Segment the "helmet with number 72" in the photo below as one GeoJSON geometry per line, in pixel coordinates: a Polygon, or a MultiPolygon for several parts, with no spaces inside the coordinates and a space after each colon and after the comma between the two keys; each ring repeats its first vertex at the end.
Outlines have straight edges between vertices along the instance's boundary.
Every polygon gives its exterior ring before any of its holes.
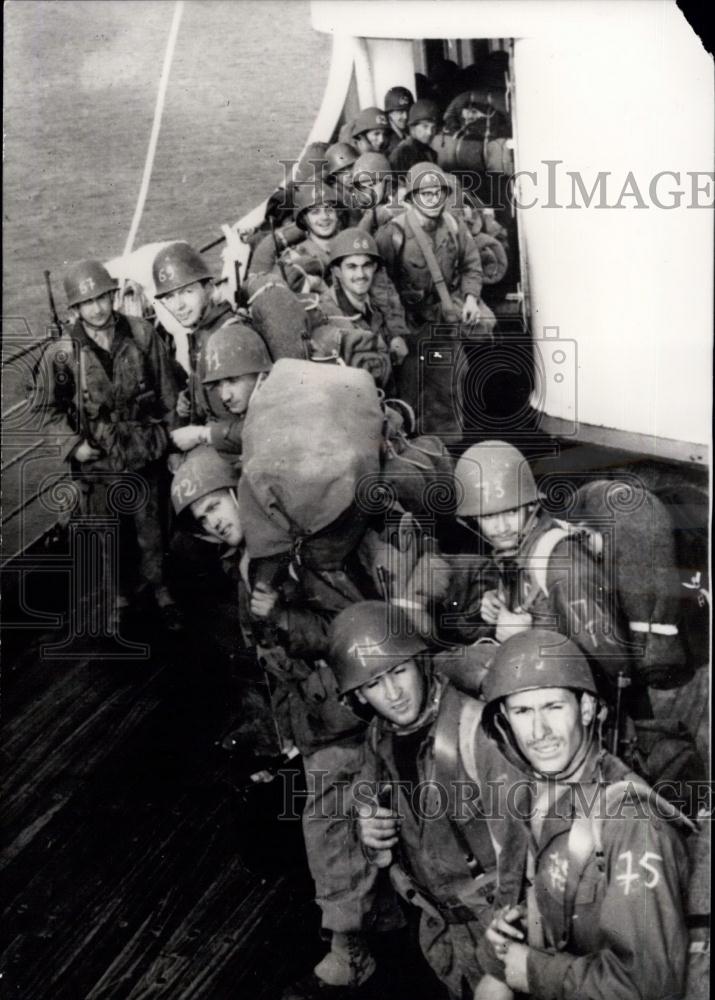
{"type": "Polygon", "coordinates": [[[212,446],[200,445],[192,450],[174,474],[171,485],[171,497],[175,512],[179,514],[195,502],[208,494],[220,489],[231,489],[237,486],[238,474],[218,453],[212,446]]]}
{"type": "Polygon", "coordinates": [[[514,509],[539,500],[539,494],[534,477],[527,460],[521,452],[512,445],[502,441],[489,440],[468,448],[457,462],[454,475],[457,494],[457,515],[464,517],[484,517],[514,509]]]}
{"type": "Polygon", "coordinates": [[[73,265],[64,276],[64,287],[69,307],[75,306],[109,292],[115,292],[119,287],[116,279],[112,278],[103,264],[96,260],[84,260],[73,265]]]}
{"type": "Polygon", "coordinates": [[[170,293],[195,282],[212,278],[213,276],[202,255],[185,241],[176,241],[165,247],[157,253],[153,262],[152,273],[155,289],[155,298],[160,298],[170,293]]]}
{"type": "Polygon", "coordinates": [[[408,614],[399,606],[378,601],[366,601],[351,605],[340,612],[332,622],[329,638],[330,644],[329,663],[337,679],[339,694],[344,695],[379,677],[400,664],[429,649],[428,639],[418,629],[408,614]]]}

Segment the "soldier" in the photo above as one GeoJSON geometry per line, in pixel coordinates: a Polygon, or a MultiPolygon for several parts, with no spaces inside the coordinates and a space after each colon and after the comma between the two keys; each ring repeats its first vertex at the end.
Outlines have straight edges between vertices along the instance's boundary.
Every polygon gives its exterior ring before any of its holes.
{"type": "MultiPolygon", "coordinates": [[[[387,319],[373,293],[374,279],[382,262],[373,237],[359,228],[345,229],[334,238],[329,259],[332,280],[329,288],[321,298],[320,307],[329,325],[323,331],[333,337],[339,335],[345,320],[349,320],[352,328],[369,333],[356,339],[350,331],[343,330],[340,344],[332,344],[322,341],[316,345],[322,354],[330,353],[331,348],[349,364],[369,369],[379,387],[386,388],[391,382],[392,364],[399,365],[409,351],[403,336],[391,332],[387,319]]],[[[320,336],[320,329],[313,333],[313,343],[320,336]]]]}
{"type": "Polygon", "coordinates": [[[388,121],[384,111],[375,107],[370,107],[360,111],[353,121],[351,132],[351,142],[360,154],[368,152],[384,152],[387,143],[388,121]]]}
{"type": "Polygon", "coordinates": [[[582,532],[554,519],[540,508],[540,497],[529,463],[516,448],[502,441],[487,441],[469,448],[460,458],[454,471],[458,493],[457,516],[468,529],[480,534],[492,548],[492,557],[499,575],[499,586],[484,593],[481,608],[482,619],[494,627],[497,641],[502,642],[515,633],[535,628],[552,628],[570,637],[588,658],[606,698],[615,696],[619,674],[630,675],[629,649],[614,592],[590,553],[582,532]]]}
{"type": "Polygon", "coordinates": [[[358,158],[359,153],[350,143],[338,142],[329,147],[326,154],[326,179],[328,183],[334,186],[340,200],[344,202],[346,190],[350,191],[350,179],[353,165],[358,158]]]}
{"type": "Polygon", "coordinates": [[[417,100],[410,108],[408,114],[408,125],[409,135],[392,150],[389,157],[392,168],[398,174],[399,180],[403,181],[408,171],[417,164],[437,163],[437,154],[432,148],[431,143],[439,128],[441,117],[437,104],[430,100],[417,100]]]}
{"type": "Polygon", "coordinates": [[[189,346],[189,387],[180,397],[177,406],[178,420],[184,425],[172,430],[171,437],[174,446],[181,451],[187,451],[200,444],[210,444],[227,453],[240,451],[240,431],[232,428],[235,418],[227,416],[225,407],[212,382],[208,390],[203,385],[206,372],[206,344],[213,331],[225,328],[238,337],[245,335],[247,330],[227,302],[215,303],[213,299],[213,277],[203,257],[186,242],[177,241],[158,251],[153,263],[153,278],[156,290],[155,296],[187,331],[189,346]]]}
{"type": "Polygon", "coordinates": [[[354,162],[348,195],[352,210],[351,217],[354,225],[358,225],[367,232],[374,233],[379,227],[401,211],[401,207],[391,203],[392,175],[387,157],[378,153],[367,153],[362,155],[354,162]]]}
{"type": "Polygon", "coordinates": [[[235,452],[240,450],[241,432],[250,401],[260,382],[272,365],[265,343],[257,332],[248,326],[237,324],[231,324],[214,331],[206,341],[204,386],[214,387],[225,409],[231,416],[230,420],[218,421],[210,425],[210,443],[224,451],[235,452]]]}
{"type": "Polygon", "coordinates": [[[115,312],[113,302],[118,285],[99,261],[86,259],[70,268],[63,279],[72,325],[44,352],[36,373],[33,407],[53,433],[79,490],[80,510],[84,515],[115,516],[110,493],[124,479],[130,492],[137,493],[139,478],[146,496],[140,508],[121,519],[119,586],[115,599],[114,624],[126,617],[131,605],[133,566],[122,538],[131,521],[139,551],[139,578],[151,587],[164,622],[172,629],[181,627],[178,612],[164,580],[162,527],[160,520],[161,460],[167,451],[169,426],[176,402],[176,386],[172,364],[163,343],[147,320],[115,312]]]}
{"type": "Polygon", "coordinates": [[[409,110],[414,103],[414,97],[408,88],[397,86],[389,89],[385,96],[384,108],[390,129],[385,152],[389,156],[399,143],[408,137],[407,127],[409,110]]]}
{"type": "Polygon", "coordinates": [[[468,716],[478,722],[481,707],[470,697],[458,693],[430,664],[428,640],[400,608],[377,602],[363,602],[341,612],[331,625],[331,663],[342,696],[354,701],[372,716],[366,739],[366,763],[355,793],[361,839],[375,867],[390,867],[391,881],[406,900],[422,910],[419,937],[424,956],[455,998],[471,996],[483,973],[476,959],[476,947],[491,919],[496,861],[486,822],[475,805],[476,796],[460,794],[473,783],[461,757],[458,728],[466,728],[468,716]]]}
{"type": "Polygon", "coordinates": [[[508,120],[505,115],[490,104],[488,95],[485,91],[471,90],[458,95],[450,104],[445,113],[444,122],[444,131],[448,134],[459,134],[469,138],[487,141],[491,139],[509,137],[508,120]]]}
{"type": "Polygon", "coordinates": [[[499,649],[484,686],[486,704],[476,746],[476,770],[500,798],[490,806],[490,824],[497,846],[500,907],[479,947],[479,959],[489,971],[475,992],[475,1000],[503,1000],[505,983],[513,993],[543,1000],[591,997],[664,998],[682,996],[688,942],[683,906],[688,874],[687,856],[677,828],[688,822],[599,744],[601,708],[594,678],[584,655],[572,641],[551,631],[536,629],[510,638],[499,649]],[[503,775],[515,766],[521,771],[521,781],[505,783],[503,775]]]}
{"type": "Polygon", "coordinates": [[[388,274],[399,291],[411,333],[411,350],[400,371],[397,394],[417,409],[424,433],[453,434],[461,430],[460,383],[464,373],[464,352],[457,340],[453,346],[451,364],[431,363],[430,351],[419,342],[430,336],[432,325],[462,323],[473,327],[470,333],[478,334],[482,272],[480,254],[463,221],[445,210],[451,186],[440,168],[430,163],[419,163],[410,170],[407,178],[406,211],[378,230],[376,240],[388,274]]]}

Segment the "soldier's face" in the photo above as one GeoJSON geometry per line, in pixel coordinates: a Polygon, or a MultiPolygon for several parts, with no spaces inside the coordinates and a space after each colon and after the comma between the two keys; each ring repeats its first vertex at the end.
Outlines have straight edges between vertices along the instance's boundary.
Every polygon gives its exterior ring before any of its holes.
{"type": "Polygon", "coordinates": [[[377,714],[400,726],[410,726],[419,716],[424,702],[425,684],[422,670],[414,660],[410,659],[394,667],[376,679],[362,686],[357,693],[360,701],[371,706],[377,714]]]}
{"type": "Polygon", "coordinates": [[[243,533],[237,504],[234,494],[229,489],[218,489],[191,503],[191,511],[204,532],[229,546],[234,547],[242,541],[243,533]]]}
{"type": "Polygon", "coordinates": [[[373,207],[382,203],[384,197],[386,178],[379,173],[372,173],[365,171],[359,171],[352,176],[352,184],[356,199],[361,207],[373,207]]]}
{"type": "Polygon", "coordinates": [[[218,393],[226,409],[235,416],[243,416],[246,411],[258,378],[257,372],[234,377],[221,379],[218,383],[218,393]]]}
{"type": "Polygon", "coordinates": [[[386,142],[386,130],[381,128],[375,128],[363,133],[356,137],[356,147],[360,153],[369,152],[380,152],[385,148],[386,142]]]}
{"type": "Polygon", "coordinates": [[[579,700],[571,690],[560,688],[542,688],[507,696],[504,711],[519,749],[534,769],[542,773],[557,774],[565,770],[573,760],[584,739],[585,727],[592,721],[595,708],[594,698],[584,693],[579,700]]]}
{"type": "Polygon", "coordinates": [[[423,215],[429,218],[436,218],[441,215],[445,207],[447,195],[447,191],[442,187],[437,185],[426,185],[421,187],[413,193],[412,198],[413,206],[423,215]]]}
{"type": "Polygon", "coordinates": [[[197,281],[169,293],[162,297],[161,301],[178,322],[183,326],[190,329],[198,325],[211,300],[212,288],[210,283],[197,281]]]}
{"type": "Polygon", "coordinates": [[[305,224],[312,233],[320,238],[327,239],[331,238],[336,232],[338,222],[336,208],[331,204],[324,204],[311,207],[306,213],[305,224]]]}
{"type": "Polygon", "coordinates": [[[408,113],[408,109],[401,109],[388,112],[388,119],[392,126],[400,133],[404,133],[407,125],[408,113]]]}
{"type": "Polygon", "coordinates": [[[461,116],[462,120],[465,125],[469,125],[474,123],[480,119],[487,116],[477,108],[468,106],[462,109],[461,116]]]}
{"type": "Polygon", "coordinates": [[[430,144],[436,132],[436,123],[432,121],[423,121],[413,124],[410,128],[410,134],[418,141],[428,145],[430,144]]]}
{"type": "Polygon", "coordinates": [[[78,304],[76,308],[84,325],[96,330],[101,330],[108,326],[112,320],[114,292],[106,292],[101,295],[78,304]]]}
{"type": "Polygon", "coordinates": [[[374,258],[363,254],[355,254],[344,258],[335,266],[340,282],[345,290],[358,297],[362,297],[368,293],[371,287],[377,267],[377,263],[374,258]]]}
{"type": "Polygon", "coordinates": [[[496,551],[503,551],[515,548],[519,542],[525,525],[530,513],[528,505],[482,517],[477,518],[480,531],[496,551]]]}

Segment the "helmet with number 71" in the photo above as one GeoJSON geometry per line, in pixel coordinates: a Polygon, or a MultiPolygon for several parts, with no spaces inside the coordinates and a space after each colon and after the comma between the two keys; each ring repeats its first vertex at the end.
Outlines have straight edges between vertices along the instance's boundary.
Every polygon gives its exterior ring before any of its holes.
{"type": "Polygon", "coordinates": [[[185,241],[176,241],[161,249],[155,257],[152,269],[152,275],[155,286],[155,298],[160,298],[170,293],[195,282],[212,278],[213,276],[202,255],[185,241]]]}
{"type": "Polygon", "coordinates": [[[237,486],[238,474],[212,447],[201,445],[192,450],[174,474],[171,485],[171,497],[175,512],[179,514],[195,502],[208,494],[220,489],[231,489],[237,486]]]}
{"type": "Polygon", "coordinates": [[[207,341],[205,355],[206,359],[205,374],[203,380],[204,384],[216,382],[226,378],[235,378],[245,375],[267,372],[271,369],[272,365],[265,342],[257,332],[245,324],[232,323],[212,333],[207,341]]]}
{"type": "Polygon", "coordinates": [[[521,452],[512,445],[502,441],[489,440],[468,448],[457,462],[454,475],[457,494],[457,515],[464,517],[484,517],[514,509],[539,500],[539,494],[534,477],[527,460],[521,452]]]}
{"type": "Polygon", "coordinates": [[[329,638],[330,642],[329,662],[337,681],[339,693],[344,695],[381,676],[400,664],[426,651],[429,647],[428,639],[418,629],[408,614],[399,606],[378,601],[366,601],[351,605],[340,612],[332,622],[329,638]]]}
{"type": "Polygon", "coordinates": [[[103,264],[96,260],[84,260],[73,265],[64,276],[64,286],[68,306],[72,307],[110,292],[116,291],[119,287],[116,279],[112,278],[103,264]]]}

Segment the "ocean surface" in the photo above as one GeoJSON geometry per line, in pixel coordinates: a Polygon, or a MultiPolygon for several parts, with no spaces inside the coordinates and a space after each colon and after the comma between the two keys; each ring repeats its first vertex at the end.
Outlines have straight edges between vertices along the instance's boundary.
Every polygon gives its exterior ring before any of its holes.
{"type": "MultiPolygon", "coordinates": [[[[51,270],[56,300],[63,314],[62,272],[66,263],[85,257],[111,258],[123,251],[138,194],[174,3],[167,0],[60,0],[9,0],[4,11],[3,353],[5,357],[44,331],[49,319],[43,271],[51,270]]],[[[297,0],[186,0],[174,57],[151,184],[136,243],[181,237],[200,245],[220,234],[220,224],[234,221],[262,200],[282,178],[281,160],[298,156],[320,105],[328,74],[331,38],[312,31],[308,3],[297,0]]],[[[17,458],[3,478],[3,519],[58,463],[40,448],[18,458],[37,438],[22,407],[4,420],[3,465],[17,458]]],[[[19,514],[4,524],[3,550],[6,557],[36,534],[39,522],[52,521],[51,503],[24,521],[19,514]]],[[[4,369],[2,413],[24,398],[29,365],[20,363],[4,369]]]]}

